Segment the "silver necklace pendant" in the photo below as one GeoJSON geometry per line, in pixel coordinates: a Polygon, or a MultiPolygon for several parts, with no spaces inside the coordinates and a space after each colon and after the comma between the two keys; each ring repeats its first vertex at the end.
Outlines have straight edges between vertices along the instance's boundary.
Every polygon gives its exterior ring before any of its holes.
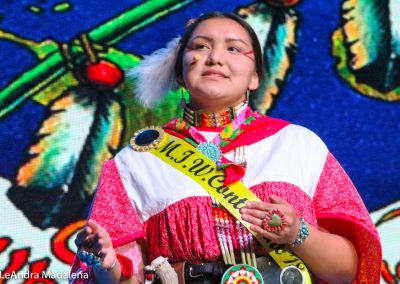
{"type": "Polygon", "coordinates": [[[214,162],[218,162],[221,159],[222,155],[221,149],[218,146],[211,142],[202,142],[204,143],[200,143],[197,147],[197,149],[210,159],[214,161],[214,162]]]}

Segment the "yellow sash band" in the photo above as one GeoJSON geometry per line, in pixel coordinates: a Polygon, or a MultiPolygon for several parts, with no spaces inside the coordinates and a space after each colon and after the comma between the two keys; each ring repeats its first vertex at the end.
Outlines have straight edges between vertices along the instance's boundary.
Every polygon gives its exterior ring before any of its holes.
{"type": "Polygon", "coordinates": [[[247,201],[261,201],[256,195],[240,182],[236,182],[228,186],[223,186],[224,176],[224,171],[216,169],[216,163],[182,139],[165,133],[161,143],[155,148],[149,149],[148,151],[194,180],[204,188],[207,192],[213,196],[236,218],[249,230],[282,269],[288,266],[293,265],[300,269],[304,278],[304,284],[312,283],[307,269],[303,262],[292,253],[280,247],[276,249],[276,245],[271,243],[255,232],[250,229],[250,223],[241,219],[240,208],[244,207],[247,201]]]}

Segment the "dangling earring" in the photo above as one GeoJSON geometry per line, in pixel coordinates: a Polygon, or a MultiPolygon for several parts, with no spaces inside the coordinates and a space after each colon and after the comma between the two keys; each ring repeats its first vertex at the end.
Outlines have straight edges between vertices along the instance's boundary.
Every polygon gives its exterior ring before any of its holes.
{"type": "Polygon", "coordinates": [[[181,99],[179,104],[180,108],[184,109],[185,108],[187,103],[185,99],[184,94],[183,88],[181,88],[181,99]]]}
{"type": "Polygon", "coordinates": [[[245,95],[245,99],[244,103],[248,103],[249,101],[249,96],[250,92],[247,88],[245,95]]]}

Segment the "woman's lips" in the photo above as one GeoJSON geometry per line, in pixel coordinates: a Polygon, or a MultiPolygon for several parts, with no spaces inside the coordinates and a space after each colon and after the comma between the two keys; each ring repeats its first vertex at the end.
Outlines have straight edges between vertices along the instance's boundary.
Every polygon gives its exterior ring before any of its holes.
{"type": "Polygon", "coordinates": [[[226,76],[223,72],[215,70],[207,70],[209,71],[205,71],[202,75],[203,76],[209,77],[224,78],[228,78],[228,76],[226,76]]]}

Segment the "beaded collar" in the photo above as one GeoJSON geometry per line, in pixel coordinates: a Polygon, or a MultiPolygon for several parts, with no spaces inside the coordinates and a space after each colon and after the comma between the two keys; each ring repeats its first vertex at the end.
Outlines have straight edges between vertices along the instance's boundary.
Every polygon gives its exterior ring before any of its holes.
{"type": "Polygon", "coordinates": [[[241,113],[247,106],[247,102],[243,102],[238,105],[234,107],[230,107],[226,110],[221,112],[209,112],[202,110],[193,110],[190,104],[187,104],[184,109],[183,119],[188,123],[196,127],[202,126],[205,127],[224,127],[230,124],[234,120],[235,120],[239,113],[241,113]]]}

